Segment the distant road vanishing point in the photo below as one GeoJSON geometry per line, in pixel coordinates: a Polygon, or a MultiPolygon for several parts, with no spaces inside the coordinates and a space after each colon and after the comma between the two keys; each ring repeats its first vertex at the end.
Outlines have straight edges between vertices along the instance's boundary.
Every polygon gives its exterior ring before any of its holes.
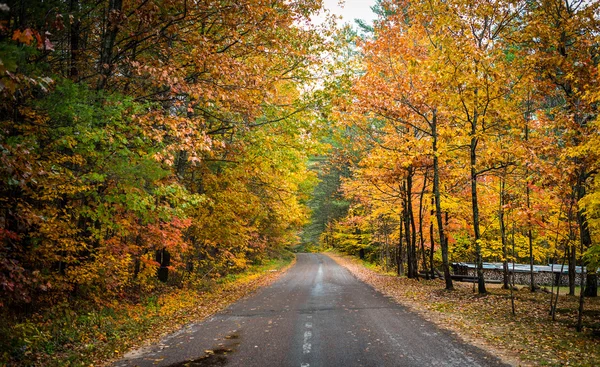
{"type": "Polygon", "coordinates": [[[497,358],[474,346],[464,343],[449,332],[442,330],[406,308],[385,297],[368,285],[358,280],[348,271],[326,256],[319,254],[297,254],[297,263],[273,284],[260,290],[252,296],[236,303],[205,321],[189,325],[177,332],[166,337],[158,344],[130,353],[123,359],[115,363],[114,367],[136,366],[143,367],[168,366],[172,367],[229,366],[351,367],[356,366],[506,366],[497,358]]]}

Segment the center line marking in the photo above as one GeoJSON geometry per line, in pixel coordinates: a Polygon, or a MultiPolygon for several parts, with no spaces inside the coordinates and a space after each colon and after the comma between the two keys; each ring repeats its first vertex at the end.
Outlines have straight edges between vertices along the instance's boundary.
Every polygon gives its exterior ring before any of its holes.
{"type": "Polygon", "coordinates": [[[303,353],[305,354],[309,354],[311,350],[312,344],[311,346],[310,340],[312,336],[312,332],[310,331],[305,331],[304,334],[303,353]]]}

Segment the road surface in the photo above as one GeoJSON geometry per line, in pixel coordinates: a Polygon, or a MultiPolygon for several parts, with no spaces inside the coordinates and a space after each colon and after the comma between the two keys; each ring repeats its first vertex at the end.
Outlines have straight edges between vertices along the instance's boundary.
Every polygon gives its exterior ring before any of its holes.
{"type": "Polygon", "coordinates": [[[293,367],[380,366],[505,366],[497,358],[473,346],[466,344],[404,307],[395,303],[356,278],[328,257],[320,254],[298,254],[297,263],[275,282],[203,322],[192,324],[165,338],[158,344],[130,353],[122,360],[114,364],[115,367],[146,366],[194,367],[209,366],[289,366],[293,367]]]}

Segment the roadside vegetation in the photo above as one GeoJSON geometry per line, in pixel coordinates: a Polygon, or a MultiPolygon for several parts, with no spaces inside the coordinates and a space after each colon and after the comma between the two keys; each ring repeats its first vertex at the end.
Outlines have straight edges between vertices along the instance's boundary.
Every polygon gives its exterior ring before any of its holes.
{"type": "Polygon", "coordinates": [[[192,322],[198,322],[224,308],[260,287],[267,285],[293,264],[294,256],[289,252],[282,252],[279,257],[249,267],[246,271],[218,278],[210,276],[189,287],[179,288],[158,287],[155,291],[136,299],[107,300],[105,304],[93,306],[85,302],[66,302],[24,318],[16,318],[12,315],[2,315],[3,322],[0,329],[2,363],[10,365],[33,366],[79,366],[102,365],[106,362],[121,357],[131,349],[145,345],[192,322]]]}

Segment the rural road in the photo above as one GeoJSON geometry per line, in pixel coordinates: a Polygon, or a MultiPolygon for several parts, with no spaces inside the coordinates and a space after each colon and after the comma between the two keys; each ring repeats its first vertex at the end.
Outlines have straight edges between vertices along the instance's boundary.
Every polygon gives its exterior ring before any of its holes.
{"type": "Polygon", "coordinates": [[[113,367],[138,366],[191,366],[263,366],[326,367],[345,366],[505,366],[497,358],[473,346],[466,344],[404,307],[395,303],[356,278],[328,257],[320,254],[298,254],[296,264],[271,285],[262,289],[252,296],[238,302],[203,322],[192,324],[165,338],[158,344],[130,353],[122,360],[115,363],[113,367]]]}

